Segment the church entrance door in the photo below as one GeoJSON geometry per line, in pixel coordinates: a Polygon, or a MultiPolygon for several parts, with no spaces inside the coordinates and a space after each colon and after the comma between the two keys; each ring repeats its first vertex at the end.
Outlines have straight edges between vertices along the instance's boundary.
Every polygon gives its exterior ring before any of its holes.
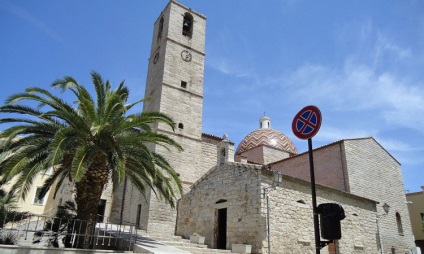
{"type": "Polygon", "coordinates": [[[217,218],[216,237],[217,249],[226,249],[227,228],[227,208],[222,208],[224,209],[218,209],[217,212],[217,218]]]}
{"type": "Polygon", "coordinates": [[[106,205],[106,200],[102,199],[99,202],[97,214],[97,222],[102,222],[104,221],[104,217],[106,205]]]}

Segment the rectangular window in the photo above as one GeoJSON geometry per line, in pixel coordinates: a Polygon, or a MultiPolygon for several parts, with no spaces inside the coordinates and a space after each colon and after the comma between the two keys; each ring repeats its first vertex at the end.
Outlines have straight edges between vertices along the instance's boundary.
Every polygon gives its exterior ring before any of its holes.
{"type": "Polygon", "coordinates": [[[420,213],[421,217],[421,220],[422,230],[424,233],[424,213],[420,213]]]}
{"type": "Polygon", "coordinates": [[[183,88],[187,88],[187,82],[183,81],[181,81],[181,87],[183,88]]]}
{"type": "Polygon", "coordinates": [[[35,205],[44,205],[44,197],[41,199],[38,198],[39,193],[41,192],[41,188],[39,187],[37,187],[33,203],[35,205]]]}

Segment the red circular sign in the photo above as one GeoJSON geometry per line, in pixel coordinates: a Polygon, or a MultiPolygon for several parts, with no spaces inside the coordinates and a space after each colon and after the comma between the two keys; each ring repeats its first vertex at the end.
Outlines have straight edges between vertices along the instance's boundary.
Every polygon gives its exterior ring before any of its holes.
{"type": "Polygon", "coordinates": [[[307,139],[311,138],[316,135],[320,128],[321,124],[321,111],[315,106],[311,105],[305,107],[297,113],[293,120],[292,124],[292,128],[293,132],[298,138],[303,139],[307,139]]]}

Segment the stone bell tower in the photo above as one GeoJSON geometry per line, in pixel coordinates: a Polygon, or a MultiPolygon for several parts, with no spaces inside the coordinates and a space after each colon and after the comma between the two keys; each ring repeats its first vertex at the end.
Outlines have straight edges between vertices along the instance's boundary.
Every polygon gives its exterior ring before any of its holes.
{"type": "MultiPolygon", "coordinates": [[[[158,111],[170,115],[176,121],[179,134],[190,138],[200,139],[201,135],[202,125],[203,93],[205,34],[206,17],[193,11],[175,1],[171,0],[165,8],[155,23],[148,68],[145,96],[151,97],[152,101],[144,103],[144,111],[158,111]]],[[[158,126],[158,129],[164,131],[171,131],[163,126],[158,126]]]]}
{"type": "MultiPolygon", "coordinates": [[[[177,125],[175,131],[163,124],[156,124],[153,128],[160,132],[165,134],[177,141],[184,149],[183,153],[173,149],[169,151],[160,146],[152,145],[149,148],[165,157],[171,165],[179,174],[185,191],[209,169],[202,156],[205,149],[202,143],[203,79],[204,75],[205,41],[205,33],[206,17],[182,5],[174,0],[170,0],[155,22],[148,68],[145,92],[145,97],[150,97],[151,100],[144,103],[143,111],[153,111],[165,113],[174,119],[177,125]]],[[[123,220],[134,223],[148,232],[174,233],[177,212],[158,198],[149,188],[143,196],[129,182],[125,192],[122,213],[123,220]]]]}

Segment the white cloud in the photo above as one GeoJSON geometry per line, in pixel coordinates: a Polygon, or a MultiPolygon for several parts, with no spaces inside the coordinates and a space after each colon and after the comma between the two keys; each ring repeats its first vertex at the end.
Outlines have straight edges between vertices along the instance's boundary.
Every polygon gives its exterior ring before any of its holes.
{"type": "Polygon", "coordinates": [[[407,152],[405,153],[420,151],[424,150],[423,147],[414,147],[409,144],[397,139],[390,138],[386,138],[377,136],[376,139],[383,147],[389,151],[396,152],[407,152]]]}
{"type": "Polygon", "coordinates": [[[424,116],[424,90],[423,85],[415,84],[389,73],[379,73],[370,67],[363,65],[357,65],[347,62],[342,70],[338,69],[331,69],[324,66],[307,64],[301,67],[287,78],[289,84],[294,87],[292,92],[297,100],[303,100],[308,101],[313,100],[323,105],[327,105],[341,111],[367,111],[374,110],[379,111],[381,116],[389,123],[396,125],[404,125],[422,130],[424,123],[424,117],[417,117],[419,115],[424,116]]]}
{"type": "MultiPolygon", "coordinates": [[[[314,103],[332,110],[342,112],[372,113],[387,124],[393,127],[400,127],[415,128],[423,133],[424,116],[424,82],[415,80],[407,74],[400,71],[396,68],[412,58],[413,52],[410,48],[402,46],[388,34],[375,27],[371,19],[361,21],[344,26],[343,33],[352,33],[343,41],[349,40],[352,47],[341,64],[324,65],[317,63],[306,63],[298,67],[293,71],[286,70],[283,74],[265,76],[260,73],[260,69],[250,68],[250,57],[248,42],[242,39],[242,47],[246,52],[245,56],[234,56],[230,57],[222,51],[213,52],[207,62],[213,68],[228,76],[232,83],[231,89],[236,92],[247,92],[256,100],[266,101],[275,106],[294,105],[314,103]],[[275,100],[277,94],[290,96],[284,96],[284,100],[275,100]]],[[[222,41],[228,40],[226,36],[222,36],[222,41]]],[[[344,133],[339,137],[347,137],[344,133]]]]}
{"type": "Polygon", "coordinates": [[[395,62],[402,61],[406,60],[411,57],[411,50],[408,48],[403,48],[395,43],[387,34],[381,32],[377,32],[377,38],[373,49],[374,53],[374,66],[379,66],[382,62],[388,58],[393,60],[395,62]]]}

